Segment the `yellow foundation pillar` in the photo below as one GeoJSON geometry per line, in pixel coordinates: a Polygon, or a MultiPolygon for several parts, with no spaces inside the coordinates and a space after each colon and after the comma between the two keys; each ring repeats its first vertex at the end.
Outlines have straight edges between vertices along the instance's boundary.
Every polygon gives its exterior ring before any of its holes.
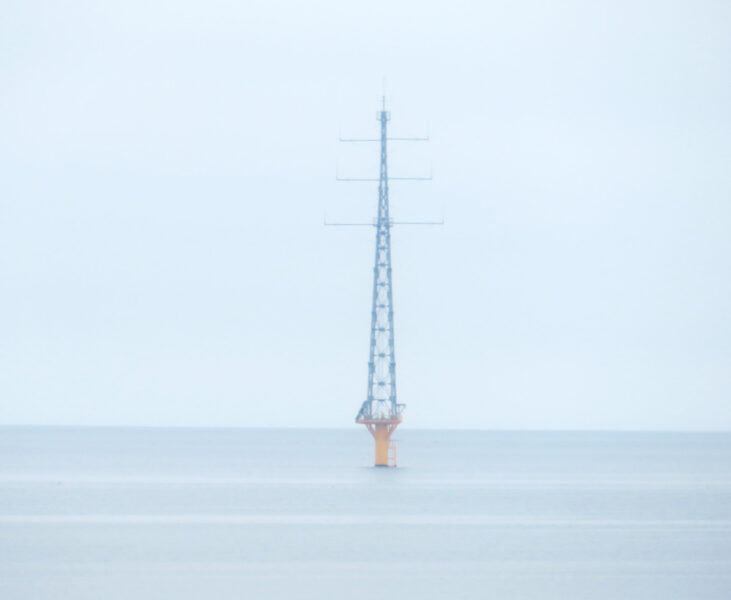
{"type": "Polygon", "coordinates": [[[366,426],[374,438],[375,444],[375,466],[396,466],[395,455],[395,451],[393,457],[389,457],[390,439],[392,434],[400,423],[400,419],[396,420],[382,420],[362,421],[366,426]]]}

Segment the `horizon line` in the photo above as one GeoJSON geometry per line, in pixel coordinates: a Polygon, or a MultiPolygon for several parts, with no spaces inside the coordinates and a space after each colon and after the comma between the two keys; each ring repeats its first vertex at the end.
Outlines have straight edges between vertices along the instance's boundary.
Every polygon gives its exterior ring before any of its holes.
{"type": "MultiPolygon", "coordinates": [[[[128,424],[0,424],[0,429],[24,429],[36,428],[57,429],[164,429],[181,430],[185,429],[202,430],[277,430],[306,431],[321,430],[336,431],[357,430],[357,427],[343,426],[322,427],[300,426],[239,425],[150,425],[128,424]]],[[[680,429],[648,428],[629,429],[617,428],[490,428],[468,427],[409,427],[403,429],[413,431],[486,432],[499,433],[503,432],[518,433],[731,433],[731,429],[680,429]]]]}

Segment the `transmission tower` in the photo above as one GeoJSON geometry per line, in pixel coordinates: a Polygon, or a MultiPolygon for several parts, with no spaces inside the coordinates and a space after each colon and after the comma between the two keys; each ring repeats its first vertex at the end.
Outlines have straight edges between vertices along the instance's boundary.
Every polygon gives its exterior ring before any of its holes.
{"type": "Polygon", "coordinates": [[[380,125],[380,139],[340,139],[345,142],[380,142],[380,174],[378,179],[338,179],[342,181],[378,181],[378,201],[377,218],[374,224],[348,223],[326,223],[330,225],[374,225],[376,229],[375,258],[373,272],[372,302],[367,394],[355,418],[356,423],[365,425],[375,440],[375,466],[396,466],[395,445],[391,443],[391,436],[401,422],[404,405],[397,401],[393,298],[392,287],[391,238],[392,227],[397,224],[424,225],[442,224],[429,222],[395,223],[390,216],[389,195],[389,180],[428,180],[432,177],[388,177],[388,141],[425,141],[429,138],[389,138],[387,131],[391,113],[386,110],[385,96],[382,100],[382,109],[376,114],[380,125]]]}

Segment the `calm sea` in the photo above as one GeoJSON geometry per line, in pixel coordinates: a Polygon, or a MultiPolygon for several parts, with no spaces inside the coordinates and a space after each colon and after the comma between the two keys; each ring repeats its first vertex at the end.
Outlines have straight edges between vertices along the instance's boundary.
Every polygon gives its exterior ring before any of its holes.
{"type": "Polygon", "coordinates": [[[555,433],[399,430],[399,469],[372,468],[371,437],[356,426],[347,430],[40,428],[0,428],[0,599],[26,599],[370,599],[387,596],[398,599],[731,599],[731,433],[555,433]]]}

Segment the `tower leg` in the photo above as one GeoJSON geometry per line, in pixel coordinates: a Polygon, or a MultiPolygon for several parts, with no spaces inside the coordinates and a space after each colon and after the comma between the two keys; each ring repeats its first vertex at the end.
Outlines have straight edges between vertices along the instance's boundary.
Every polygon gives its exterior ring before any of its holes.
{"type": "Polygon", "coordinates": [[[369,423],[366,425],[373,437],[375,442],[375,466],[397,466],[389,463],[389,451],[390,439],[393,432],[398,427],[398,422],[392,422],[374,423],[369,423]]]}

